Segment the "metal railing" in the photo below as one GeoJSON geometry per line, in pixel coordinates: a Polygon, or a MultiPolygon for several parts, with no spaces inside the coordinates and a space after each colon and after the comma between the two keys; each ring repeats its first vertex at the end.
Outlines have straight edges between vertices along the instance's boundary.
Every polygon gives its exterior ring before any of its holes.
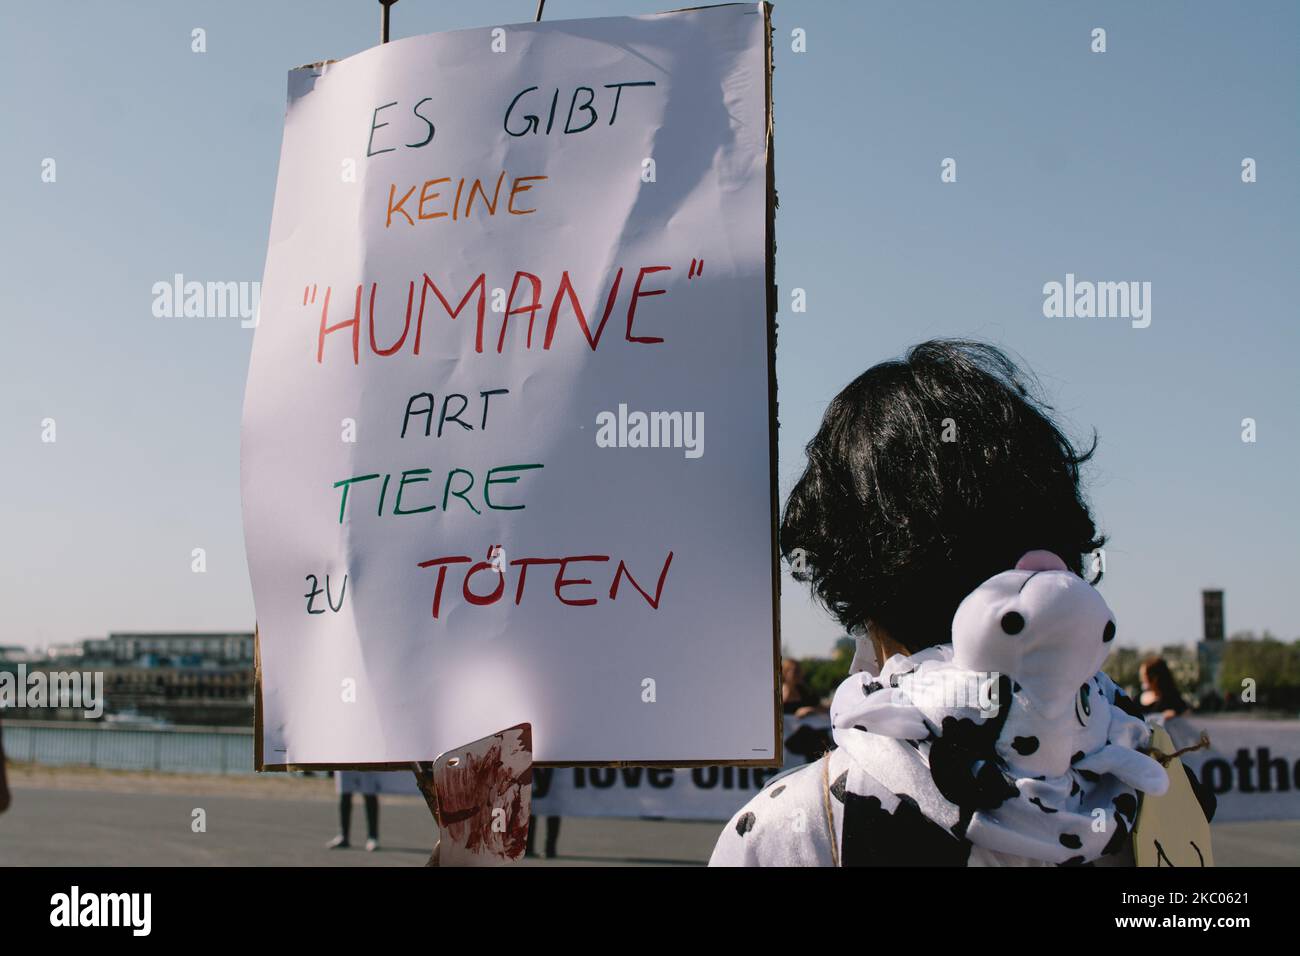
{"type": "Polygon", "coordinates": [[[14,721],[6,719],[2,725],[4,751],[8,760],[46,766],[80,766],[104,769],[143,770],[172,773],[240,774],[253,772],[253,732],[247,728],[201,727],[136,727],[102,723],[77,723],[54,721],[14,721]]]}

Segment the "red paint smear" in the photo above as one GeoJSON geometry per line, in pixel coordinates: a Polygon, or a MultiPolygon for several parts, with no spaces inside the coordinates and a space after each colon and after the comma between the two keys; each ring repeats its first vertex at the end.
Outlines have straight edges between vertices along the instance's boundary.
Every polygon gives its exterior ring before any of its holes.
{"type": "Polygon", "coordinates": [[[483,756],[467,754],[459,766],[449,769],[445,780],[439,781],[438,797],[441,821],[447,828],[450,839],[470,852],[516,859],[524,854],[530,815],[524,811],[523,788],[531,782],[531,761],[523,773],[517,775],[503,760],[502,743],[498,738],[483,756]],[[505,827],[503,831],[493,830],[493,811],[497,809],[505,809],[505,827]]]}

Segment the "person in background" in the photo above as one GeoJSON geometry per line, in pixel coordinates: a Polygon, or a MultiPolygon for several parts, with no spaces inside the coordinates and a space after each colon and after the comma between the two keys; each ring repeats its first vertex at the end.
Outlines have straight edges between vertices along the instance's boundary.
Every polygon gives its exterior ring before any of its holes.
{"type": "Polygon", "coordinates": [[[826,709],[820,700],[806,683],[799,662],[791,657],[782,660],[782,693],[783,713],[790,716],[803,717],[818,713],[825,713],[826,709]]]}
{"type": "Polygon", "coordinates": [[[7,782],[3,744],[2,732],[0,732],[0,814],[4,813],[10,805],[11,800],[7,782]]]}
{"type": "MultiPolygon", "coordinates": [[[[911,348],[902,359],[872,366],[833,398],[807,450],[807,467],[791,492],[782,519],[779,547],[795,573],[859,643],[854,665],[832,700],[831,721],[835,748],[818,760],[779,774],[735,814],[719,835],[710,866],[935,866],[1133,865],[1130,834],[1140,795],[1130,775],[1068,769],[1049,778],[1013,773],[997,739],[1012,709],[999,705],[994,717],[902,726],[891,702],[899,681],[922,668],[950,667],[953,620],[967,596],[992,578],[1016,569],[1030,577],[1045,571],[1082,578],[1086,556],[1104,545],[1081,488],[1081,468],[1092,456],[1096,443],[1078,449],[1054,423],[1031,378],[998,348],[977,342],[935,340],[911,348]]],[[[1043,723],[1058,739],[1016,738],[1015,753],[1068,753],[1068,719],[1043,723]]],[[[1111,742],[1119,769],[1139,768],[1155,780],[1159,765],[1136,752],[1145,740],[1111,742]]],[[[1079,691],[1093,691],[1136,724],[1136,707],[1102,673],[1079,691]]],[[[1002,615],[995,635],[1013,642],[1027,623],[1018,612],[1002,615]]],[[[998,700],[1008,701],[1021,690],[1002,674],[998,700]]],[[[1113,629],[1092,637],[1108,643],[1113,629]]]]}
{"type": "MultiPolygon", "coordinates": [[[[547,815],[546,820],[545,857],[549,859],[558,856],[557,845],[561,821],[561,817],[556,815],[547,815]]],[[[535,835],[537,827],[537,817],[532,815],[526,841],[525,857],[535,857],[535,835]]]]}
{"type": "Polygon", "coordinates": [[[1181,716],[1190,709],[1179,691],[1175,680],[1167,662],[1161,657],[1153,655],[1143,661],[1139,669],[1142,691],[1138,701],[1144,714],[1159,714],[1168,720],[1181,716]]]}
{"type": "Polygon", "coordinates": [[[365,846],[366,851],[372,852],[378,849],[378,831],[380,778],[377,774],[364,772],[340,771],[335,773],[336,789],[340,796],[339,808],[340,834],[327,843],[328,849],[343,849],[351,847],[349,839],[353,792],[359,791],[363,794],[368,834],[365,846]]]}

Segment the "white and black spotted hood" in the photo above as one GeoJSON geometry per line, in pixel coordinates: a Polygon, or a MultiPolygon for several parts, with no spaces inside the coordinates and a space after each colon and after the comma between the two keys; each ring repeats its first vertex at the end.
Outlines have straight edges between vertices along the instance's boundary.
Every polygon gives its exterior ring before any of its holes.
{"type": "MultiPolygon", "coordinates": [[[[836,690],[831,711],[834,740],[855,768],[910,809],[946,831],[967,847],[1047,863],[1088,864],[1124,848],[1138,808],[1137,791],[1160,794],[1169,786],[1164,768],[1139,750],[1149,742],[1149,730],[1114,683],[1100,669],[1116,632],[1113,617],[1100,593],[1047,552],[1033,552],[1014,569],[988,580],[962,602],[954,618],[952,643],[889,659],[878,673],[854,673],[836,690]]],[[[838,790],[855,788],[843,773],[833,782],[838,790]]]]}

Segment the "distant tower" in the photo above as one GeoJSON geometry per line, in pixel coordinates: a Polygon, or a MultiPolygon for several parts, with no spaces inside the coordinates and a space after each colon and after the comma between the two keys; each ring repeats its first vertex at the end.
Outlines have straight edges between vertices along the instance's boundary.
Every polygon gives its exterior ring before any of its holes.
{"type": "Polygon", "coordinates": [[[1204,631],[1203,640],[1207,642],[1222,642],[1225,636],[1224,631],[1224,592],[1220,590],[1202,590],[1204,631]]]}
{"type": "Polygon", "coordinates": [[[1203,620],[1203,637],[1197,646],[1198,665],[1200,678],[1198,693],[1202,700],[1217,698],[1225,644],[1224,591],[1216,589],[1202,590],[1203,620]]]}

